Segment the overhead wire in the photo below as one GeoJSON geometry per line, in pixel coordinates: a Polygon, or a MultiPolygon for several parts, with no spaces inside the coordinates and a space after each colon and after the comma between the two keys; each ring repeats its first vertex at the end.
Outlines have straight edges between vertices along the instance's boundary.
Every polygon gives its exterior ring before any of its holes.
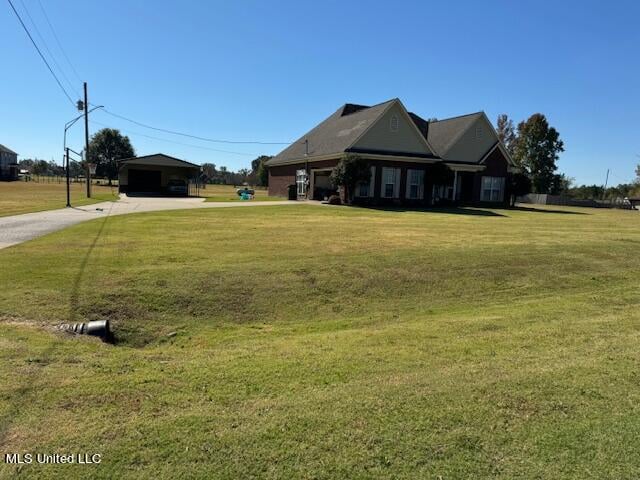
{"type": "MultiPolygon", "coordinates": [[[[257,157],[261,154],[257,154],[245,152],[240,152],[217,149],[200,145],[191,144],[177,141],[169,139],[152,136],[132,131],[125,129],[120,128],[117,130],[120,130],[131,135],[138,136],[146,138],[184,146],[206,150],[221,153],[253,157],[257,157]]],[[[113,128],[115,127],[94,120],[90,120],[90,123],[104,127],[109,128],[113,128]]]]}
{"type": "Polygon", "coordinates": [[[57,61],[55,56],[49,48],[46,41],[44,37],[41,33],[35,21],[31,15],[28,8],[23,0],[19,0],[36,33],[49,56],[67,84],[73,92],[77,95],[79,95],[78,91],[73,85],[57,61]]]}
{"type": "Polygon", "coordinates": [[[37,0],[44,17],[48,25],[59,48],[71,69],[75,76],[78,81],[82,83],[83,81],[75,68],[62,45],[57,34],[41,1],[42,0],[37,0]]]}
{"type": "Polygon", "coordinates": [[[34,39],[29,30],[26,26],[22,18],[13,4],[12,0],[7,0],[20,23],[36,50],[48,69],[58,85],[71,104],[72,104],[75,108],[76,104],[60,81],[40,49],[34,39]]]}

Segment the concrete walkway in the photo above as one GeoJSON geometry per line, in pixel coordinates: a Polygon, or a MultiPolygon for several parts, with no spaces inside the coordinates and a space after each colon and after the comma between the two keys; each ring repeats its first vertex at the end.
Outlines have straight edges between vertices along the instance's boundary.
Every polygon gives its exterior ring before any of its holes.
{"type": "Polygon", "coordinates": [[[165,198],[143,197],[128,197],[124,195],[116,202],[103,202],[85,206],[38,212],[4,217],[0,217],[0,250],[85,221],[110,216],[153,211],[204,208],[250,207],[277,205],[299,204],[302,202],[288,201],[258,201],[236,202],[205,202],[203,198],[165,198]]]}

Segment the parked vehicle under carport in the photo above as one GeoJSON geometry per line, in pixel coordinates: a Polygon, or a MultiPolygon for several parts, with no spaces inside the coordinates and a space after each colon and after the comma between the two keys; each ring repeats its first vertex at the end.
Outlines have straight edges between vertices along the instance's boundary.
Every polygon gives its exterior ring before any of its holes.
{"type": "Polygon", "coordinates": [[[166,191],[168,195],[175,196],[188,196],[188,185],[186,181],[179,179],[171,179],[167,184],[166,191]]]}
{"type": "Polygon", "coordinates": [[[166,195],[177,196],[189,196],[189,187],[190,181],[198,181],[200,170],[198,165],[163,154],[154,154],[145,156],[119,160],[118,164],[119,168],[118,176],[120,193],[159,196],[166,195]]]}

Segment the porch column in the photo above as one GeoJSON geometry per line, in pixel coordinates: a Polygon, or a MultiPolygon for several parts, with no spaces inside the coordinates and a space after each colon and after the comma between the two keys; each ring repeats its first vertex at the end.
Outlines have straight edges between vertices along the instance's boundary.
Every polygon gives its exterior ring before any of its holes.
{"type": "Polygon", "coordinates": [[[457,185],[458,175],[457,177],[458,171],[456,170],[454,170],[454,174],[453,191],[453,201],[456,201],[457,199],[457,185]]]}

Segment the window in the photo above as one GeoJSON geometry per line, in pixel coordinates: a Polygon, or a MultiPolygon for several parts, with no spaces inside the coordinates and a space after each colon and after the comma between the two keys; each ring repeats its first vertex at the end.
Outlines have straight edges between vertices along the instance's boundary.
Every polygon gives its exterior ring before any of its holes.
{"type": "Polygon", "coordinates": [[[410,169],[407,172],[407,183],[405,195],[408,199],[424,199],[424,170],[410,169]]]}
{"type": "Polygon", "coordinates": [[[399,119],[396,115],[392,115],[390,119],[390,131],[393,132],[397,132],[399,129],[399,119]]]}
{"type": "Polygon", "coordinates": [[[307,189],[307,174],[306,170],[296,170],[296,174],[297,196],[305,196],[307,189]]]}
{"type": "Polygon", "coordinates": [[[399,189],[400,173],[400,169],[398,168],[383,167],[382,172],[381,197],[386,198],[398,198],[399,189]]]}
{"type": "Polygon", "coordinates": [[[355,193],[357,197],[373,197],[374,188],[375,182],[375,168],[373,165],[370,169],[370,177],[369,181],[358,182],[355,193]]]}
{"type": "Polygon", "coordinates": [[[504,197],[504,193],[505,177],[496,177],[482,176],[482,182],[481,201],[492,202],[501,202],[504,197]]]}

